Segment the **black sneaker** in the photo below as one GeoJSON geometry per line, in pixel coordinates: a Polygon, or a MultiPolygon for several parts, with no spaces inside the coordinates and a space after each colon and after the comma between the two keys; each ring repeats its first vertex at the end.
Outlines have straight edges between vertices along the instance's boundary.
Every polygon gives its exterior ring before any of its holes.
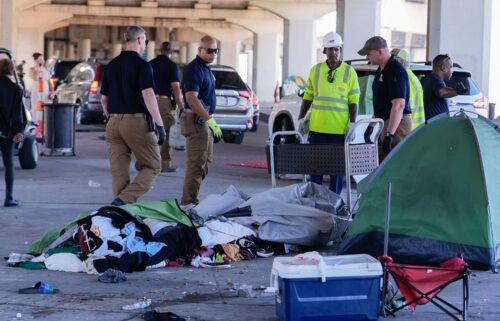
{"type": "Polygon", "coordinates": [[[4,205],[6,207],[14,207],[19,205],[18,201],[14,199],[10,198],[5,200],[4,205]]]}
{"type": "Polygon", "coordinates": [[[123,200],[119,198],[115,198],[111,203],[111,205],[116,206],[121,206],[126,204],[123,200]]]}

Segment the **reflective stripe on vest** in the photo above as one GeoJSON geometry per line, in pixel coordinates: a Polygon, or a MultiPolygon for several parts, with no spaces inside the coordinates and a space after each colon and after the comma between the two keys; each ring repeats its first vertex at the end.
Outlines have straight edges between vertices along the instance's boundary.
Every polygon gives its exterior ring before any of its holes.
{"type": "Polygon", "coordinates": [[[310,75],[310,79],[314,79],[313,88],[314,86],[314,95],[311,109],[310,130],[321,133],[336,134],[345,134],[347,128],[349,123],[349,111],[348,100],[350,95],[359,93],[359,88],[353,89],[349,88],[349,72],[352,67],[344,63],[340,64],[335,71],[333,83],[328,82],[328,73],[329,69],[325,61],[316,65],[311,71],[316,74],[310,75]]]}
{"type": "Polygon", "coordinates": [[[412,129],[414,129],[421,125],[425,122],[425,116],[423,100],[423,90],[421,86],[420,82],[414,73],[407,67],[407,73],[409,78],[410,92],[410,105],[412,113],[411,115],[412,121],[412,129]]]}

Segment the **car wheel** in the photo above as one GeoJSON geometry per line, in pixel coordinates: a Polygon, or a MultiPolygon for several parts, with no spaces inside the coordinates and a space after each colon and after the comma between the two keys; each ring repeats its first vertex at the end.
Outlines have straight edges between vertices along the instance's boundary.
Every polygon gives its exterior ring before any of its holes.
{"type": "Polygon", "coordinates": [[[246,132],[242,132],[238,134],[234,134],[233,132],[223,132],[223,139],[225,143],[236,144],[241,144],[243,140],[245,133],[246,132]]]}
{"type": "Polygon", "coordinates": [[[259,116],[257,115],[255,116],[253,116],[253,125],[251,129],[249,130],[252,132],[256,132],[258,130],[259,116]]]}
{"type": "MultiPolygon", "coordinates": [[[[278,121],[275,126],[275,128],[273,132],[282,131],[290,131],[294,129],[291,120],[287,117],[286,116],[282,116],[278,121]]],[[[291,135],[281,136],[282,135],[275,137],[274,144],[290,144],[295,143],[297,142],[297,138],[291,135]]]]}
{"type": "Polygon", "coordinates": [[[36,168],[38,160],[38,147],[36,143],[35,137],[31,136],[26,136],[23,141],[19,153],[18,152],[20,165],[22,169],[32,169],[36,168]]]}

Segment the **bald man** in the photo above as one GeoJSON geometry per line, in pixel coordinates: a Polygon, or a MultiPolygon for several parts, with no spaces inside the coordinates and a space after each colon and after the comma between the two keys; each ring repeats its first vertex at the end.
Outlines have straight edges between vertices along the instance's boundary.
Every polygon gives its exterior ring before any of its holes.
{"type": "Polygon", "coordinates": [[[219,140],[222,136],[222,132],[220,128],[212,117],[216,107],[215,84],[215,79],[209,67],[209,65],[215,61],[219,50],[215,39],[209,36],[205,36],[200,39],[198,46],[198,53],[195,59],[186,66],[183,73],[182,88],[185,99],[185,110],[181,116],[181,134],[186,137],[186,164],[185,174],[181,204],[185,206],[199,204],[198,195],[201,183],[208,173],[208,168],[213,160],[213,147],[214,139],[219,140]]]}

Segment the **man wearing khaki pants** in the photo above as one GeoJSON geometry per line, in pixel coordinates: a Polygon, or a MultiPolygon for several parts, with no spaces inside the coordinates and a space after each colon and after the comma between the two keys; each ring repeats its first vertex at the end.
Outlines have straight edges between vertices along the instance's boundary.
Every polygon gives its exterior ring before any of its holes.
{"type": "Polygon", "coordinates": [[[222,131],[211,115],[215,112],[216,105],[215,86],[215,79],[208,65],[214,62],[218,52],[217,43],[211,36],[205,36],[199,40],[198,53],[197,57],[187,65],[184,70],[182,86],[186,102],[185,111],[181,116],[181,134],[186,137],[186,171],[184,179],[183,192],[181,205],[195,205],[199,203],[198,196],[201,183],[208,174],[208,168],[213,160],[213,147],[214,139],[220,139],[222,135],[222,131]]]}
{"type": "Polygon", "coordinates": [[[160,49],[161,54],[149,62],[153,69],[155,84],[155,92],[160,113],[163,121],[167,136],[165,143],[161,147],[160,151],[162,163],[161,166],[161,172],[175,172],[176,168],[172,166],[172,160],[171,156],[172,150],[169,140],[170,132],[170,128],[175,124],[176,118],[175,105],[172,104],[172,94],[181,113],[183,109],[182,95],[180,87],[179,68],[169,57],[171,50],[171,46],[170,42],[163,42],[160,49]]]}
{"type": "Polygon", "coordinates": [[[150,64],[141,57],[145,50],[147,42],[144,29],[137,26],[130,26],[125,32],[126,49],[109,63],[104,76],[101,91],[102,96],[101,101],[104,113],[109,119],[106,128],[106,135],[112,180],[112,190],[114,199],[111,204],[118,206],[134,202],[151,188],[160,170],[160,159],[159,146],[165,142],[166,135],[153,90],[154,85],[153,74],[150,64]],[[139,171],[136,177],[131,181],[129,169],[131,160],[131,152],[137,160],[139,171]],[[154,126],[152,122],[156,123],[157,139],[154,126]]]}

